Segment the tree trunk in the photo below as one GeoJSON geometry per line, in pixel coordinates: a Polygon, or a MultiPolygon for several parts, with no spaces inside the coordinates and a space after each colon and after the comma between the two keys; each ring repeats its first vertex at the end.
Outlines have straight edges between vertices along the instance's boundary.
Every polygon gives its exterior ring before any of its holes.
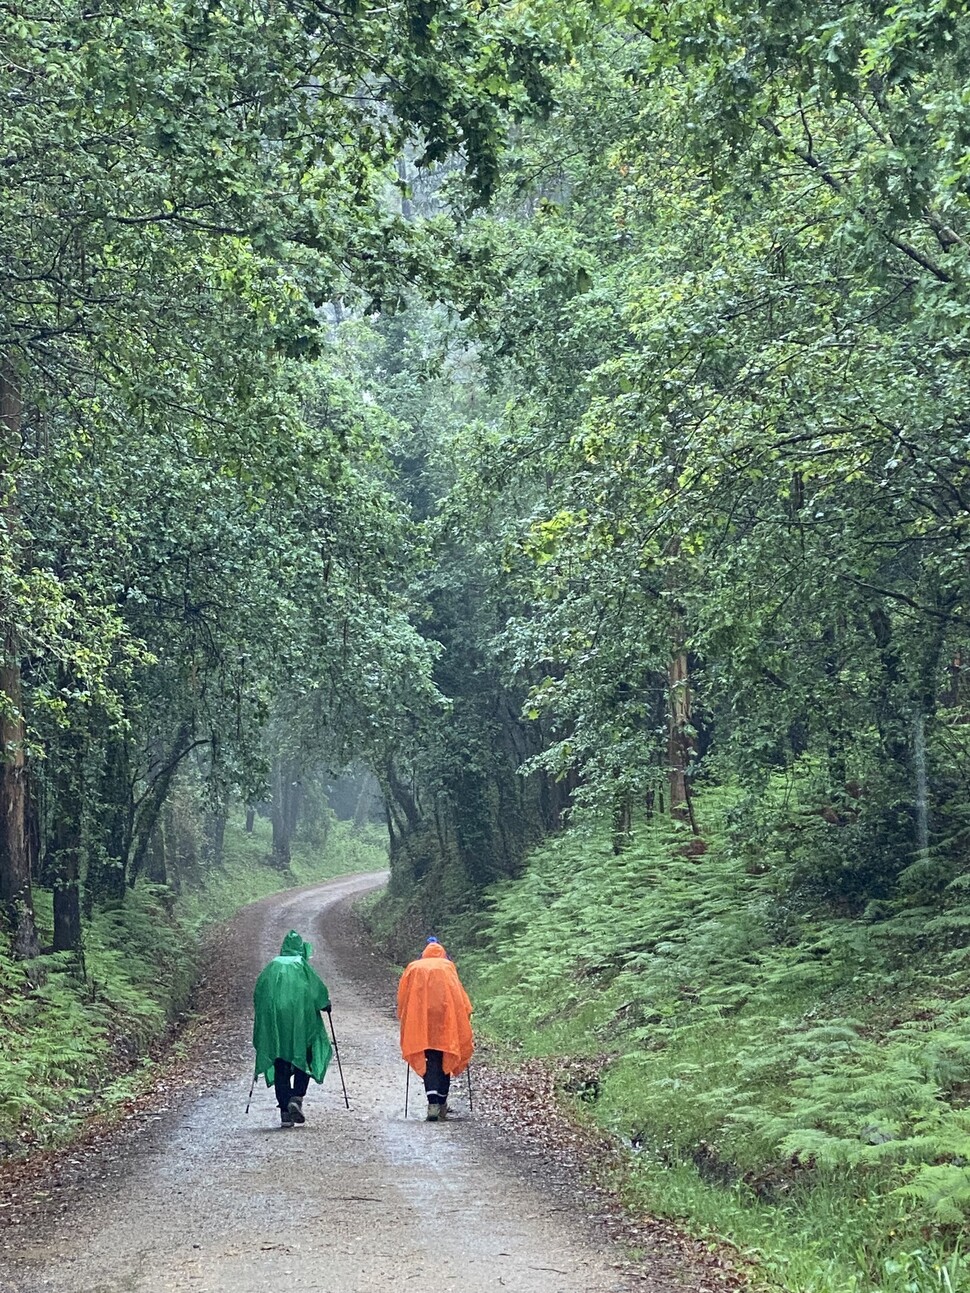
{"type": "MultiPolygon", "coordinates": [[[[628,849],[632,842],[632,798],[628,789],[618,789],[614,795],[612,819],[612,848],[614,855],[618,856],[628,849]]],[[[620,773],[615,773],[617,780],[620,773]]]]}
{"type": "Polygon", "coordinates": [[[434,810],[435,828],[441,857],[446,860],[449,856],[448,832],[446,816],[440,809],[443,801],[448,813],[448,797],[440,792],[435,798],[434,810]]]}
{"type": "Polygon", "coordinates": [[[219,867],[223,864],[225,831],[227,823],[227,813],[221,809],[207,814],[205,825],[205,859],[208,866],[219,867]]]}
{"type": "Polygon", "coordinates": [[[0,667],[0,689],[2,704],[0,716],[0,744],[4,753],[0,768],[0,898],[16,956],[23,958],[35,955],[39,949],[33,908],[30,861],[27,838],[27,778],[24,723],[21,708],[21,684],[16,635],[13,626],[7,625],[3,663],[0,667]]]}
{"type": "Polygon", "coordinates": [[[36,884],[41,873],[44,844],[43,819],[43,802],[37,777],[31,774],[31,770],[28,766],[28,783],[26,809],[27,814],[26,833],[29,866],[32,879],[36,884]]]}
{"type": "Polygon", "coordinates": [[[148,880],[154,883],[163,885],[167,883],[170,867],[174,867],[178,847],[176,826],[171,806],[166,805],[159,817],[158,823],[151,836],[145,858],[145,870],[148,880]]]}
{"type": "Polygon", "coordinates": [[[99,797],[102,807],[98,810],[97,821],[100,849],[89,856],[84,898],[84,913],[90,918],[95,905],[111,904],[123,901],[126,885],[126,868],[134,814],[128,747],[124,736],[109,734],[106,739],[103,772],[101,776],[99,797]]]}
{"type": "Polygon", "coordinates": [[[54,951],[82,952],[82,939],[80,891],[80,871],[82,847],[83,786],[85,749],[83,738],[79,732],[69,730],[54,753],[51,779],[54,819],[45,867],[45,871],[53,888],[54,951]]]}
{"type": "Polygon", "coordinates": [[[132,843],[132,851],[128,871],[128,885],[132,888],[145,860],[150,843],[180,764],[192,749],[203,742],[191,742],[191,721],[184,720],[174,739],[168,760],[157,774],[138,807],[132,843]]]}
{"type": "MultiPolygon", "coordinates": [[[[869,608],[868,617],[879,655],[880,669],[874,671],[875,705],[875,717],[883,753],[901,768],[906,769],[910,760],[908,706],[905,715],[900,714],[900,667],[890,617],[882,604],[874,604],[869,608]]],[[[835,664],[826,659],[826,675],[834,674],[835,664]]],[[[845,776],[841,781],[832,787],[838,794],[844,790],[845,776]]]]}
{"type": "Polygon", "coordinates": [[[285,777],[282,759],[275,759],[273,765],[272,796],[271,810],[272,846],[271,862],[273,866],[283,871],[289,870],[291,861],[290,838],[285,789],[285,777]]]}
{"type": "Polygon", "coordinates": [[[671,816],[679,819],[692,821],[693,817],[687,773],[691,754],[690,721],[690,709],[691,703],[687,653],[683,650],[675,652],[669,667],[669,711],[668,744],[669,794],[671,816]]]}
{"type": "MultiPolygon", "coordinates": [[[[823,669],[826,679],[831,685],[830,695],[836,703],[835,714],[828,724],[826,733],[828,778],[831,796],[840,799],[844,796],[848,778],[847,767],[847,755],[846,706],[843,685],[839,682],[842,669],[842,644],[845,638],[845,618],[840,616],[836,625],[825,628],[821,637],[827,648],[823,660],[823,669]]],[[[907,756],[903,749],[904,763],[907,756]]]]}
{"type": "Polygon", "coordinates": [[[272,865],[282,871],[289,870],[291,863],[291,854],[290,839],[286,825],[285,814],[274,806],[271,817],[272,833],[272,865]]]}
{"type": "Polygon", "coordinates": [[[295,838],[302,808],[303,794],[303,788],[293,765],[288,761],[283,764],[283,798],[287,832],[291,839],[295,838]]]}
{"type": "Polygon", "coordinates": [[[53,951],[82,952],[82,935],[79,879],[80,871],[81,833],[79,816],[65,814],[59,816],[54,831],[52,843],[52,868],[55,873],[53,896],[53,951]]]}
{"type": "Polygon", "coordinates": [[[672,560],[666,575],[666,586],[672,595],[670,629],[671,658],[668,667],[668,730],[667,753],[669,806],[671,818],[689,822],[694,835],[698,833],[691,797],[688,771],[693,750],[693,740],[691,728],[691,697],[688,654],[685,645],[685,610],[676,596],[677,580],[676,560],[680,554],[680,539],[674,537],[667,546],[667,554],[672,560]]]}
{"type": "Polygon", "coordinates": [[[394,857],[399,846],[399,837],[395,827],[395,823],[389,799],[385,799],[385,818],[388,835],[389,853],[391,857],[394,857]]]}
{"type": "MultiPolygon", "coordinates": [[[[12,605],[4,605],[0,611],[0,630],[3,636],[3,659],[0,668],[0,899],[15,955],[25,958],[36,954],[39,949],[32,899],[30,857],[27,840],[28,793],[19,642],[12,605]]],[[[19,523],[12,465],[20,446],[22,407],[18,386],[7,361],[0,363],[0,432],[4,467],[8,475],[5,485],[6,500],[3,513],[4,537],[12,564],[16,565],[14,550],[19,523]]]]}
{"type": "Polygon", "coordinates": [[[395,805],[402,810],[407,821],[408,827],[412,830],[418,830],[421,824],[421,812],[412,790],[405,786],[398,776],[392,758],[387,758],[383,769],[385,778],[384,783],[385,795],[389,793],[395,805]]]}
{"type": "Polygon", "coordinates": [[[0,762],[0,894],[15,953],[22,958],[36,954],[38,945],[33,909],[30,858],[27,836],[28,814],[28,789],[18,641],[14,625],[7,623],[4,635],[4,656],[0,671],[0,689],[2,704],[0,719],[0,747],[3,756],[0,762]]]}
{"type": "Polygon", "coordinates": [[[372,807],[375,797],[375,784],[373,776],[368,772],[362,777],[354,811],[353,822],[354,829],[359,829],[366,825],[370,819],[372,807]]]}
{"type": "Polygon", "coordinates": [[[544,772],[536,774],[539,778],[539,807],[540,821],[545,831],[554,832],[563,829],[568,813],[572,806],[573,797],[579,783],[575,771],[571,769],[564,775],[554,779],[544,772]]]}
{"type": "Polygon", "coordinates": [[[245,832],[251,834],[254,832],[256,812],[254,808],[250,806],[247,806],[245,820],[245,832]]]}

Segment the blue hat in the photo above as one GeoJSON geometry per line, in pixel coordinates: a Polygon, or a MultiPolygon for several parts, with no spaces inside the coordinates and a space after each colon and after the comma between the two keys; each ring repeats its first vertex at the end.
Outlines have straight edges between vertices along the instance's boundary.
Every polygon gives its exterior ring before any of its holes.
{"type": "Polygon", "coordinates": [[[426,940],[426,944],[434,944],[438,942],[437,938],[434,936],[429,936],[426,940]]]}

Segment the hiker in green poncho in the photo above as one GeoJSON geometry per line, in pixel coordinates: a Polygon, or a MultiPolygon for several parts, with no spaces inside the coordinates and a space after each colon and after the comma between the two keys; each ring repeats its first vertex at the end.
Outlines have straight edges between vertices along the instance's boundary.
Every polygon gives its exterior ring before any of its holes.
{"type": "Polygon", "coordinates": [[[292,929],[283,941],[280,954],[264,968],[257,979],[254,991],[255,1015],[253,1041],[256,1052],[256,1074],[263,1073],[267,1086],[274,1085],[283,1128],[305,1123],[302,1105],[311,1078],[322,1084],[333,1051],[319,1012],[331,1010],[328,989],[309,963],[314,948],[292,929]]]}

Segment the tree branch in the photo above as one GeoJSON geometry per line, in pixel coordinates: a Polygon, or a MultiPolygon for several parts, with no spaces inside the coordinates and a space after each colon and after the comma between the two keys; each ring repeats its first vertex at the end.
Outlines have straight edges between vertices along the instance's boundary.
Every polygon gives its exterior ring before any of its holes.
{"type": "Polygon", "coordinates": [[[950,284],[954,278],[930,257],[908,242],[883,228],[874,214],[848,194],[847,186],[830,171],[814,152],[799,147],[791,142],[774,120],[768,117],[760,117],[759,125],[780,140],[791,153],[816,172],[830,189],[842,197],[848,197],[857,212],[889,243],[930,273],[940,282],[950,284]]]}

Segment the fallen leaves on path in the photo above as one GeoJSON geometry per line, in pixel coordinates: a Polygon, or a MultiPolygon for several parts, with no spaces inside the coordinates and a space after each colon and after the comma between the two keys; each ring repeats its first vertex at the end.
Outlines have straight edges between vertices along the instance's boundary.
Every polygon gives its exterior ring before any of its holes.
{"type": "Polygon", "coordinates": [[[628,1254],[628,1260],[617,1265],[628,1278],[636,1278],[646,1286],[674,1281],[694,1293],[727,1293],[747,1287],[751,1281],[742,1257],[727,1245],[692,1237],[674,1222],[633,1213],[624,1207],[614,1186],[623,1171],[627,1149],[568,1106],[564,1092],[585,1090],[591,1068],[587,1060],[557,1060],[554,1064],[534,1059],[508,1063],[486,1047],[479,1049],[472,1078],[475,1115],[498,1133],[514,1153],[534,1161],[536,1172],[570,1194],[582,1189],[585,1215],[628,1254]]]}

